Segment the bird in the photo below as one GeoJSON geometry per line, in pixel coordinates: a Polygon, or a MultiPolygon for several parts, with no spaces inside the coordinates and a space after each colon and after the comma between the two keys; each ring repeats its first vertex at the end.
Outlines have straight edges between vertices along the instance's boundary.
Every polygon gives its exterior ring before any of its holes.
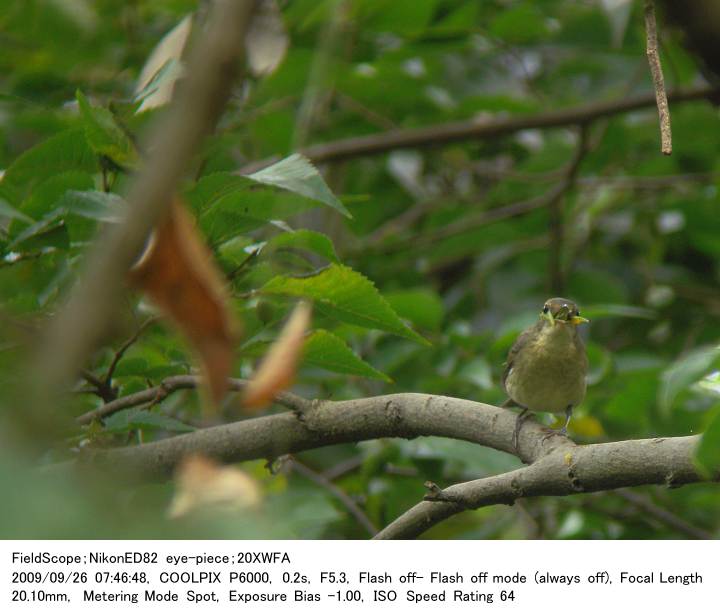
{"type": "Polygon", "coordinates": [[[588,361],[584,345],[577,329],[578,325],[589,322],[586,318],[580,316],[580,312],[575,302],[560,297],[549,299],[545,302],[537,322],[519,335],[509,351],[502,379],[503,386],[509,398],[502,406],[518,406],[520,410],[513,435],[513,444],[517,451],[519,434],[523,422],[529,413],[546,412],[565,415],[565,423],[561,430],[550,433],[565,435],[574,409],[585,398],[588,361]]]}

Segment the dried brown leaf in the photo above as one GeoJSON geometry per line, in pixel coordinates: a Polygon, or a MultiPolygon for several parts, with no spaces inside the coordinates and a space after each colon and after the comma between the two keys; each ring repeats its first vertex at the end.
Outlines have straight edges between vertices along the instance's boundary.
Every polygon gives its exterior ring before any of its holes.
{"type": "Polygon", "coordinates": [[[226,393],[233,362],[235,344],[239,328],[229,309],[229,300],[222,275],[215,264],[209,250],[199,235],[189,213],[180,201],[175,199],[168,215],[155,231],[145,252],[130,271],[131,283],[146,293],[159,308],[173,319],[199,355],[203,374],[213,406],[217,405],[226,393]]]}
{"type": "Polygon", "coordinates": [[[311,313],[311,308],[309,304],[302,302],[296,306],[278,338],[269,349],[252,379],[245,390],[243,398],[243,407],[250,409],[259,409],[269,404],[276,394],[288,388],[293,382],[296,374],[298,361],[302,352],[305,334],[310,323],[311,313]]]}
{"type": "Polygon", "coordinates": [[[236,468],[220,465],[209,459],[199,455],[193,455],[184,459],[178,468],[176,475],[176,491],[168,509],[168,517],[177,518],[194,512],[205,511],[232,513],[255,507],[261,502],[262,496],[258,483],[246,473],[236,468]]]}

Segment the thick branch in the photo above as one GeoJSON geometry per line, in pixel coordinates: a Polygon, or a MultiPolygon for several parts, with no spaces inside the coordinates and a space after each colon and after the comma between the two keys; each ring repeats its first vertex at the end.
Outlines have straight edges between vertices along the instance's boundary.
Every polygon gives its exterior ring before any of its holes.
{"type": "MultiPolygon", "coordinates": [[[[511,444],[516,415],[510,410],[467,400],[413,393],[398,394],[338,402],[307,402],[297,396],[285,393],[281,402],[298,410],[293,413],[282,413],[208,428],[139,446],[88,452],[81,461],[116,469],[124,469],[145,481],[168,478],[179,461],[193,451],[228,463],[258,459],[273,459],[283,455],[340,443],[348,443],[386,437],[414,438],[420,436],[442,436],[471,442],[518,455],[525,461],[531,461],[562,443],[572,443],[561,437],[542,440],[548,429],[533,421],[524,422],[517,454],[511,444]]],[[[123,403],[127,407],[152,401],[157,392],[153,389],[137,393],[130,404],[130,396],[116,400],[110,404],[123,403]]],[[[195,386],[197,377],[172,377],[174,385],[195,386]]]]}
{"type": "MultiPolygon", "coordinates": [[[[662,484],[672,487],[703,480],[691,460],[700,436],[625,441],[583,446],[567,444],[540,458],[529,466],[496,476],[454,485],[439,491],[433,490],[423,502],[413,507],[376,535],[375,539],[392,539],[413,538],[442,521],[462,511],[497,504],[513,504],[517,498],[537,496],[560,496],[650,484],[662,484]]],[[[716,479],[720,479],[720,469],[716,470],[716,479]]]]}
{"type": "MultiPolygon", "coordinates": [[[[657,104],[653,93],[625,97],[619,100],[581,105],[572,108],[535,114],[477,120],[473,119],[418,128],[392,130],[383,133],[351,138],[307,147],[301,151],[316,163],[322,163],[384,153],[395,149],[431,147],[461,141],[496,138],[527,129],[554,128],[586,124],[594,120],[649,107],[657,104]]],[[[668,100],[676,103],[708,98],[720,94],[720,87],[701,86],[684,90],[676,90],[668,93],[668,100]]],[[[263,160],[246,165],[240,172],[249,173],[269,165],[274,160],[263,160]]]]}
{"type": "MultiPolygon", "coordinates": [[[[264,458],[271,460],[283,455],[330,445],[387,437],[411,438],[434,435],[464,440],[517,455],[530,466],[497,476],[469,482],[434,491],[430,496],[435,502],[423,502],[411,509],[378,534],[378,538],[414,537],[443,520],[466,509],[501,503],[512,504],[517,498],[545,495],[564,495],[650,484],[675,486],[704,480],[693,466],[693,455],[699,436],[630,441],[580,446],[558,435],[547,439],[547,428],[531,420],[523,424],[516,453],[512,444],[516,415],[510,410],[470,401],[440,396],[408,393],[337,402],[307,402],[295,396],[287,402],[298,407],[296,413],[283,413],[200,430],[192,433],[134,447],[87,452],[77,464],[128,472],[141,481],[168,479],[177,464],[190,453],[200,453],[227,463],[264,458]]],[[[76,463],[54,466],[55,471],[66,472],[76,463]]],[[[720,480],[720,469],[715,470],[720,480]]]]}

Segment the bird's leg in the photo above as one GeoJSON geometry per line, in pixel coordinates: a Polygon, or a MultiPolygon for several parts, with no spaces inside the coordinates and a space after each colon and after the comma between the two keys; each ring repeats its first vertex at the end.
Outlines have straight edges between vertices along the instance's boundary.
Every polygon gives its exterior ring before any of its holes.
{"type": "Polygon", "coordinates": [[[567,429],[572,416],[573,410],[572,404],[568,406],[565,410],[565,414],[566,420],[564,426],[557,432],[564,437],[567,433],[567,429]]]}
{"type": "Polygon", "coordinates": [[[542,441],[543,443],[546,439],[556,435],[565,436],[567,435],[567,429],[572,416],[573,409],[572,405],[568,405],[568,406],[565,410],[565,418],[566,416],[565,424],[559,430],[549,429],[549,433],[543,437],[542,441]]]}
{"type": "Polygon", "coordinates": [[[530,414],[527,408],[518,405],[523,410],[517,415],[515,427],[513,433],[513,438],[512,440],[515,451],[518,452],[519,436],[522,425],[527,418],[528,415],[530,414]]]}

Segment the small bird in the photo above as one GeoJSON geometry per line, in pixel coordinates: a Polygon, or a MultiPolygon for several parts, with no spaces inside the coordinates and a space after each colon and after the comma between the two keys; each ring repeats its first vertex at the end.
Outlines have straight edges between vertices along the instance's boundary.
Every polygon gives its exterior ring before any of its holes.
{"type": "Polygon", "coordinates": [[[575,303],[563,298],[551,298],[545,302],[538,322],[521,333],[509,351],[503,378],[503,386],[510,399],[503,406],[518,406],[523,410],[518,416],[513,437],[514,446],[517,450],[520,428],[529,412],[547,412],[566,415],[565,425],[557,433],[565,435],[572,415],[573,408],[583,400],[586,392],[586,379],[588,363],[584,346],[576,326],[589,321],[582,317],[575,303]]]}

